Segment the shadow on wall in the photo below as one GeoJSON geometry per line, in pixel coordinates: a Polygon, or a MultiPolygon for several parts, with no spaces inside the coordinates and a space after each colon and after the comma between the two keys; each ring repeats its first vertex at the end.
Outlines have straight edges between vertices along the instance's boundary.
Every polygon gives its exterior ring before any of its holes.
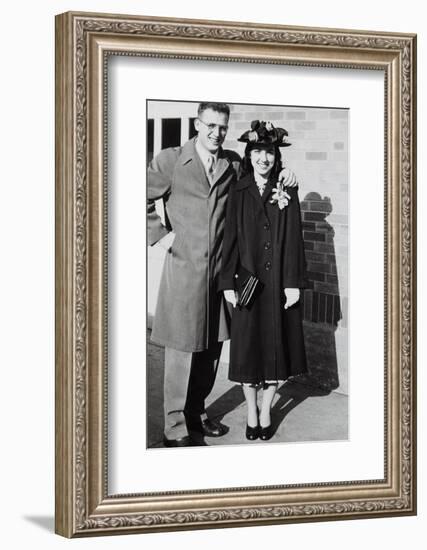
{"type": "Polygon", "coordinates": [[[304,328],[309,374],[304,377],[299,377],[300,382],[320,388],[325,391],[331,391],[339,387],[339,382],[335,334],[342,316],[337,270],[337,262],[334,243],[335,231],[326,219],[332,212],[333,208],[330,198],[322,197],[318,192],[309,192],[301,203],[301,209],[304,243],[306,253],[308,286],[305,290],[303,298],[304,318],[304,328]]]}

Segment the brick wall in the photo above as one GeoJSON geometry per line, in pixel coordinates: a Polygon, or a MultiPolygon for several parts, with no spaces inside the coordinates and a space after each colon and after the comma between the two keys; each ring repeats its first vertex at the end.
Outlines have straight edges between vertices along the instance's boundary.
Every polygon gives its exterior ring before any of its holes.
{"type": "Polygon", "coordinates": [[[321,322],[336,327],[339,321],[341,327],[347,327],[348,281],[348,111],[340,109],[301,108],[265,106],[231,105],[230,127],[224,147],[237,150],[242,156],[245,146],[236,140],[249,126],[253,119],[270,120],[276,126],[284,127],[288,132],[292,146],[283,150],[284,164],[296,173],[299,183],[299,187],[308,273],[308,287],[304,293],[304,318],[308,321],[321,322]]]}

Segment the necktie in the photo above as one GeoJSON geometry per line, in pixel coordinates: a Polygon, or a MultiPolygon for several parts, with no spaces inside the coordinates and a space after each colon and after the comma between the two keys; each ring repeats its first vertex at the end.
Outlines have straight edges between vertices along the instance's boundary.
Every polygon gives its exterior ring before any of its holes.
{"type": "Polygon", "coordinates": [[[212,180],[214,174],[215,166],[215,158],[213,155],[209,155],[207,159],[207,165],[206,163],[207,170],[207,174],[209,181],[213,181],[212,180]]]}

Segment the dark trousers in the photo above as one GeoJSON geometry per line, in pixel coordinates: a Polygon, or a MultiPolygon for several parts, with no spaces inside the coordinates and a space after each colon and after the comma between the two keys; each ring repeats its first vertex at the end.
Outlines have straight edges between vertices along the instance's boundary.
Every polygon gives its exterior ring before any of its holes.
{"type": "Polygon", "coordinates": [[[215,342],[206,350],[194,353],[175,350],[171,348],[165,348],[164,398],[165,436],[172,440],[188,435],[186,418],[199,419],[205,415],[205,400],[212,390],[215,380],[223,342],[215,342]]]}

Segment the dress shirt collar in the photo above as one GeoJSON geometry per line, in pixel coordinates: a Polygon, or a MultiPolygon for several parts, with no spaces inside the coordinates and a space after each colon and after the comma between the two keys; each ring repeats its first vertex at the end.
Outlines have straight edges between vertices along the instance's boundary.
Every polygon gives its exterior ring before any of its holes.
{"type": "Polygon", "coordinates": [[[209,156],[213,156],[214,158],[214,166],[216,166],[218,159],[218,151],[215,153],[211,153],[201,145],[197,139],[196,138],[195,144],[195,148],[200,158],[205,169],[206,171],[207,165],[207,160],[209,156]]]}

